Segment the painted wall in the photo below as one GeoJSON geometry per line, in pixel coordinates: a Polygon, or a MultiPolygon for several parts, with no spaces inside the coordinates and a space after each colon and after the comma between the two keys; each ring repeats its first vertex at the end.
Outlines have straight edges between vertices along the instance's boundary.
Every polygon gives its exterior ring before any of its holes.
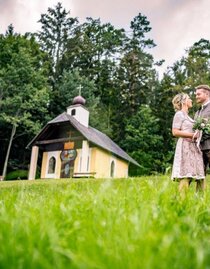
{"type": "Polygon", "coordinates": [[[114,156],[110,153],[99,148],[92,148],[92,154],[91,158],[90,171],[96,171],[95,178],[110,178],[111,176],[111,166],[112,160],[114,163],[114,173],[113,177],[116,178],[128,177],[128,164],[127,162],[117,158],[118,157],[114,156]]]}
{"type": "Polygon", "coordinates": [[[61,151],[51,151],[49,152],[44,152],[43,155],[42,161],[41,174],[41,178],[60,178],[61,165],[61,161],[60,156],[61,151]],[[56,161],[55,169],[55,173],[49,174],[48,171],[49,161],[51,157],[55,157],[56,161]]]}
{"type": "Polygon", "coordinates": [[[79,173],[81,170],[81,149],[77,149],[77,156],[74,162],[74,173],[79,173]]]}
{"type": "Polygon", "coordinates": [[[77,156],[75,160],[74,167],[74,173],[90,173],[93,171],[90,168],[90,164],[92,156],[92,150],[91,148],[87,148],[86,157],[85,159],[82,153],[83,152],[82,149],[77,149],[77,156]]]}
{"type": "MultiPolygon", "coordinates": [[[[99,148],[93,147],[95,148],[89,148],[89,165],[87,165],[87,173],[95,173],[95,178],[111,178],[111,163],[114,162],[114,169],[113,178],[124,178],[128,177],[128,163],[120,159],[108,152],[99,148]]],[[[41,173],[41,178],[60,178],[61,165],[61,161],[60,156],[61,151],[54,151],[50,152],[45,152],[43,153],[41,173]],[[56,165],[54,174],[48,174],[48,169],[49,161],[52,156],[56,158],[56,165]]],[[[85,172],[81,170],[82,168],[82,150],[77,148],[77,156],[75,160],[74,167],[74,173],[85,172]]]]}

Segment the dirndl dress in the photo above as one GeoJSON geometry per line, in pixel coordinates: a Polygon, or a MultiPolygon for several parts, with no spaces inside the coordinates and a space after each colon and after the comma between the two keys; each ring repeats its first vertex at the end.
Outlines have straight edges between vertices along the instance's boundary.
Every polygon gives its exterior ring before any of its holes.
{"type": "MultiPolygon", "coordinates": [[[[205,178],[203,158],[201,151],[195,142],[188,138],[181,138],[181,137],[177,140],[173,163],[171,179],[177,181],[184,178],[188,178],[198,180],[205,178]]],[[[173,120],[172,128],[177,128],[177,129],[189,132],[193,132],[193,126],[194,120],[188,116],[188,114],[182,111],[179,111],[175,113],[173,120]]]]}

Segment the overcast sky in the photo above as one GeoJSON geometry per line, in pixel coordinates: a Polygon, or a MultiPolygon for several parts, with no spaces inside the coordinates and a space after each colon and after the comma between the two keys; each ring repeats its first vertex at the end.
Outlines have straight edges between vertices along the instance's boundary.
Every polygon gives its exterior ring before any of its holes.
{"type": "MultiPolygon", "coordinates": [[[[66,10],[71,12],[71,16],[78,17],[79,21],[83,22],[86,17],[101,18],[101,22],[109,22],[118,28],[124,28],[129,30],[130,21],[139,13],[145,15],[150,22],[152,29],[150,33],[151,37],[158,46],[150,51],[157,60],[165,59],[166,61],[162,69],[165,70],[167,66],[171,65],[183,55],[186,49],[193,45],[193,43],[203,38],[210,40],[210,0],[122,0],[60,0],[63,6],[66,10]]],[[[5,33],[8,25],[12,23],[16,32],[22,33],[29,32],[35,32],[41,26],[37,22],[40,18],[41,13],[46,13],[48,7],[55,7],[57,0],[0,0],[0,33],[5,33]]]]}

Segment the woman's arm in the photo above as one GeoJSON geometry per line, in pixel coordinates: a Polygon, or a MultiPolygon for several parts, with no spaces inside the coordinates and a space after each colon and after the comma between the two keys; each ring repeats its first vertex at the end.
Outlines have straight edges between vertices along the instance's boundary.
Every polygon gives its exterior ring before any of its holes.
{"type": "Polygon", "coordinates": [[[194,133],[192,133],[185,131],[180,130],[176,128],[172,128],[172,132],[173,136],[177,137],[190,138],[195,138],[194,135],[194,133]]]}

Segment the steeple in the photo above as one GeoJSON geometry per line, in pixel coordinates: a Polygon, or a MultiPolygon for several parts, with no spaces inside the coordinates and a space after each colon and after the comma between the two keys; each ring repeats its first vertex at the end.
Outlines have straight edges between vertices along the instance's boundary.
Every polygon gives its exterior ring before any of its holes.
{"type": "Polygon", "coordinates": [[[74,97],[72,104],[74,105],[79,104],[84,106],[86,102],[86,101],[81,95],[77,95],[79,96],[74,97]]]}
{"type": "Polygon", "coordinates": [[[74,98],[72,104],[72,105],[67,108],[67,114],[74,117],[76,120],[85,126],[88,127],[89,123],[89,113],[88,109],[84,106],[86,102],[86,101],[81,95],[81,85],[79,89],[79,95],[75,97],[74,98]]]}

